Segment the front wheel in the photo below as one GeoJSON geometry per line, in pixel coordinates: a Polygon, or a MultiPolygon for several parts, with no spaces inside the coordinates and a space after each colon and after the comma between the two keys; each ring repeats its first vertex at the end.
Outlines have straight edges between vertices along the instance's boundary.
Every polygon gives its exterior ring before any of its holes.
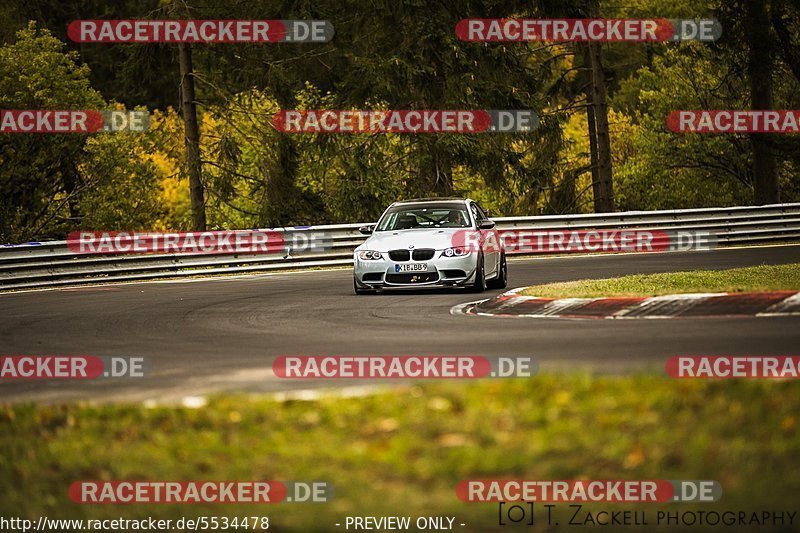
{"type": "Polygon", "coordinates": [[[493,289],[503,289],[507,287],[507,264],[505,254],[501,252],[501,257],[500,264],[497,277],[487,282],[487,287],[493,289]]]}
{"type": "Polygon", "coordinates": [[[363,289],[359,287],[356,280],[355,275],[354,276],[353,281],[354,291],[356,295],[364,295],[373,292],[367,289],[363,289]]]}
{"type": "Polygon", "coordinates": [[[476,267],[476,274],[475,280],[471,288],[473,292],[479,293],[484,291],[486,288],[486,284],[484,264],[484,259],[482,253],[478,258],[478,263],[476,267]]]}

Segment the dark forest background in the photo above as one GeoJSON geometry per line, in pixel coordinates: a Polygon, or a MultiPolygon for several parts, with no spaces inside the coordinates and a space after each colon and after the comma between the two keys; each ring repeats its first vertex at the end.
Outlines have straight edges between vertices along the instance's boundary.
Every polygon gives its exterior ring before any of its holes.
{"type": "Polygon", "coordinates": [[[449,1],[389,0],[271,1],[267,0],[101,1],[10,0],[0,5],[0,109],[145,109],[154,115],[149,132],[78,135],[0,134],[0,243],[62,237],[74,229],[176,230],[245,228],[374,220],[388,203],[403,197],[462,194],[480,200],[495,215],[530,215],[761,204],[800,200],[800,138],[796,135],[677,135],[667,130],[664,117],[674,109],[800,109],[800,7],[795,0],[545,0],[534,1],[480,0],[449,1]],[[540,128],[529,134],[435,135],[286,135],[275,132],[270,119],[280,108],[429,109],[535,109],[541,116],[540,128]],[[206,44],[182,48],[172,44],[127,45],[77,44],[67,40],[66,27],[71,20],[100,18],[325,19],[335,25],[335,39],[325,44],[206,44]],[[716,18],[723,26],[723,37],[715,43],[466,43],[455,38],[455,22],[468,17],[596,18],[716,18]]]}

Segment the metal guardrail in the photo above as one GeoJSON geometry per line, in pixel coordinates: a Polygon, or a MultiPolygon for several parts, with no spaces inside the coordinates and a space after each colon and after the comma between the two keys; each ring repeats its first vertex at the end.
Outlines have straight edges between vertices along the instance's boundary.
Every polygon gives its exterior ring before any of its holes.
{"type": "MultiPolygon", "coordinates": [[[[295,232],[304,230],[324,232],[332,238],[332,246],[329,250],[296,254],[291,252],[266,254],[223,253],[163,254],[146,253],[119,255],[97,254],[80,254],[70,250],[66,241],[52,241],[0,246],[0,290],[82,284],[109,281],[121,281],[219,274],[234,274],[258,271],[301,269],[351,265],[353,249],[366,239],[358,230],[362,223],[315,226],[306,228],[277,228],[269,231],[295,232]]],[[[599,214],[493,218],[499,230],[516,230],[520,231],[614,229],[707,231],[716,235],[720,245],[749,244],[769,242],[800,241],[800,203],[763,206],[656,211],[643,211],[599,214]]]]}

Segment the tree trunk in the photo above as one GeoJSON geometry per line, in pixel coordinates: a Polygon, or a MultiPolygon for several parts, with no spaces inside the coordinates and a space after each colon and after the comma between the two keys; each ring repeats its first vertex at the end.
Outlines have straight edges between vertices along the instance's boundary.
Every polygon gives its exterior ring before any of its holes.
{"type": "Polygon", "coordinates": [[[67,196],[67,202],[70,220],[74,221],[80,218],[79,200],[75,193],[80,187],[82,180],[80,172],[75,163],[75,159],[68,154],[64,154],[61,160],[60,168],[62,181],[63,190],[67,196]]]}
{"type": "Polygon", "coordinates": [[[603,195],[600,185],[598,166],[598,154],[596,124],[594,106],[592,77],[590,48],[586,45],[581,45],[583,51],[584,79],[586,99],[586,108],[588,131],[590,154],[590,163],[594,206],[595,212],[603,212],[603,207],[599,200],[603,195]]]}
{"type": "MultiPolygon", "coordinates": [[[[602,65],[602,44],[598,42],[589,42],[587,46],[591,69],[591,107],[594,115],[597,156],[596,166],[597,170],[596,177],[593,173],[593,187],[595,212],[614,212],[613,173],[611,155],[610,137],[608,121],[607,92],[605,75],[602,65]]],[[[589,0],[589,13],[592,18],[600,18],[600,12],[598,0],[589,0]]]]}
{"type": "Polygon", "coordinates": [[[305,223],[301,195],[296,184],[296,179],[298,160],[298,149],[293,138],[288,134],[280,134],[277,141],[277,158],[274,167],[267,172],[267,179],[265,191],[265,201],[262,212],[261,225],[272,227],[305,223]]]}
{"type": "Polygon", "coordinates": [[[189,44],[179,44],[179,63],[181,79],[181,103],[185,134],[186,158],[187,173],[189,177],[192,218],[192,231],[206,231],[206,219],[204,197],[204,189],[202,181],[202,165],[200,155],[200,138],[195,101],[195,92],[191,51],[189,44]]]}
{"type": "Polygon", "coordinates": [[[614,212],[613,175],[608,117],[607,96],[605,75],[602,66],[602,52],[601,43],[593,42],[588,44],[590,52],[592,75],[592,105],[594,112],[597,146],[597,190],[599,194],[595,198],[595,212],[614,212]]]}
{"type": "Polygon", "coordinates": [[[431,181],[430,190],[439,196],[451,196],[453,193],[453,184],[452,165],[450,156],[445,146],[439,146],[434,138],[429,147],[430,165],[430,175],[431,181]]]}
{"type": "MultiPolygon", "coordinates": [[[[747,18],[746,31],[749,48],[748,70],[751,92],[751,110],[768,110],[773,108],[772,93],[772,70],[773,64],[772,45],[773,41],[770,31],[770,24],[764,0],[746,0],[747,18]]],[[[776,156],[773,151],[769,134],[759,133],[751,133],[749,136],[753,151],[753,166],[755,197],[756,205],[779,203],[780,196],[776,156]]]]}

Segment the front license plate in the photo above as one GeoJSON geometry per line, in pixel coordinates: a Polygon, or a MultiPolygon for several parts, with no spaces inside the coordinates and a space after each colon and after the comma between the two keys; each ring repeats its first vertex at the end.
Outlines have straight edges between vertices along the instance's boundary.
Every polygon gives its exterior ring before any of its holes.
{"type": "Polygon", "coordinates": [[[411,263],[407,264],[395,264],[395,273],[406,272],[418,272],[427,271],[427,263],[411,263]]]}

